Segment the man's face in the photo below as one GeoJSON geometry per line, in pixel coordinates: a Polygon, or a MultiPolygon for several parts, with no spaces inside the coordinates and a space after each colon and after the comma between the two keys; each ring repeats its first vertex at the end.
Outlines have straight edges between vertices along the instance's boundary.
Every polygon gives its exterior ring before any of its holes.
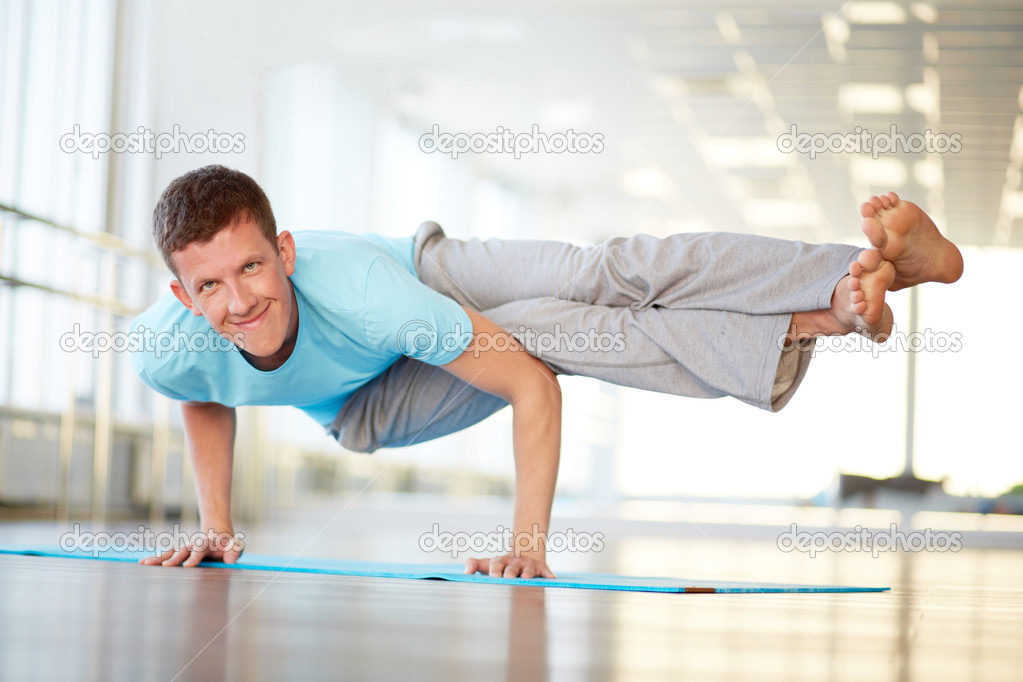
{"type": "Polygon", "coordinates": [[[257,224],[248,217],[236,221],[221,230],[207,243],[192,243],[172,255],[180,277],[172,282],[171,287],[178,299],[196,315],[202,315],[217,333],[236,344],[254,358],[249,359],[255,366],[281,364],[290,354],[298,330],[298,314],[288,277],[293,274],[295,265],[294,241],[289,232],[283,230],[277,237],[278,254],[262,234],[257,224]]]}

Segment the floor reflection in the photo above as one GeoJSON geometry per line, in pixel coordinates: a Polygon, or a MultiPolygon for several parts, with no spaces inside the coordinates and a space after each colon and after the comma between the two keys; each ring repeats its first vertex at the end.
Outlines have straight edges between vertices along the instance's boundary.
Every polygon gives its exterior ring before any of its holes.
{"type": "Polygon", "coordinates": [[[966,548],[954,554],[904,553],[842,553],[810,557],[781,552],[769,542],[735,539],[706,540],[632,537],[613,541],[601,556],[552,562],[563,573],[581,568],[643,575],[779,582],[891,585],[892,592],[831,594],[672,595],[227,570],[168,568],[72,559],[0,556],[0,679],[150,679],[155,680],[370,679],[630,680],[640,678],[720,680],[914,680],[1016,679],[1023,664],[1023,590],[1023,552],[966,548]]]}

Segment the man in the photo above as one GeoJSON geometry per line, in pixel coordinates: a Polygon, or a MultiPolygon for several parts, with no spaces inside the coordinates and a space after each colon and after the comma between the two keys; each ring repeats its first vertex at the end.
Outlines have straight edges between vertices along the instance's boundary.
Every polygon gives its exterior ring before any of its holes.
{"type": "MultiPolygon", "coordinates": [[[[787,404],[806,371],[812,337],[858,332],[881,342],[892,332],[892,315],[884,293],[929,281],[952,282],[962,276],[962,256],[918,207],[890,193],[862,205],[863,229],[874,248],[822,245],[723,233],[621,238],[590,249],[555,242],[447,239],[436,223],[424,223],[413,239],[334,233],[278,233],[267,196],[249,176],[217,165],[185,174],[167,186],[154,212],[153,236],[174,277],[169,295],[141,315],[132,326],[205,339],[200,350],[159,354],[143,350],[132,357],[137,374],[152,388],[180,401],[198,487],[202,527],[213,538],[228,540],[234,531],[229,509],[236,405],[294,404],[315,419],[349,449],[366,452],[424,441],[462,429],[511,403],[516,479],[512,552],[492,559],[469,559],[465,570],[509,577],[553,577],[544,550],[559,461],[561,397],[557,374],[579,374],[650,390],[697,397],[731,396],[773,412],[787,404]]],[[[171,550],[141,563],[196,566],[203,558],[235,562],[242,550],[229,542],[171,550]]]]}

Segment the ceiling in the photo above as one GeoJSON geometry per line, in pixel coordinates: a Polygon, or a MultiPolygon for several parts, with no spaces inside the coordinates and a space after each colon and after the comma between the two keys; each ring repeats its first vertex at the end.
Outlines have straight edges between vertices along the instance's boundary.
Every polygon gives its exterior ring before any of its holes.
{"type": "Polygon", "coordinates": [[[489,4],[385,2],[364,6],[354,3],[183,3],[161,11],[191,13],[190,21],[213,31],[231,21],[232,30],[214,33],[222,48],[245,69],[271,69],[295,62],[330,61],[413,127],[427,133],[434,123],[447,132],[529,131],[534,123],[549,134],[571,129],[604,135],[605,149],[599,154],[532,155],[515,160],[510,154],[474,156],[470,162],[505,182],[553,201],[596,208],[615,218],[595,224],[593,238],[607,237],[602,232],[731,229],[819,241],[850,238],[858,229],[857,205],[866,195],[892,189],[924,206],[952,238],[964,244],[1023,247],[1021,172],[1023,159],[1023,2],[829,2],[802,0],[771,2],[584,2],[553,0],[542,3],[489,4]],[[825,153],[815,156],[778,150],[780,134],[851,135],[860,128],[874,139],[897,132],[914,144],[928,131],[941,135],[942,152],[825,153]]]}

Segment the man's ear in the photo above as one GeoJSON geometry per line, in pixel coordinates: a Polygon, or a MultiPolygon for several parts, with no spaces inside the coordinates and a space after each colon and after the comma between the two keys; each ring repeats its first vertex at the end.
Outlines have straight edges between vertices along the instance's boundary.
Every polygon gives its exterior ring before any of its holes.
{"type": "Polygon", "coordinates": [[[286,229],[278,234],[277,239],[277,244],[279,253],[284,263],[286,276],[290,276],[294,273],[296,257],[295,244],[292,235],[286,229]]]}
{"type": "Polygon", "coordinates": [[[178,300],[196,316],[201,316],[202,314],[201,310],[196,306],[183,285],[179,280],[175,279],[170,282],[170,286],[172,291],[178,300]]]}

